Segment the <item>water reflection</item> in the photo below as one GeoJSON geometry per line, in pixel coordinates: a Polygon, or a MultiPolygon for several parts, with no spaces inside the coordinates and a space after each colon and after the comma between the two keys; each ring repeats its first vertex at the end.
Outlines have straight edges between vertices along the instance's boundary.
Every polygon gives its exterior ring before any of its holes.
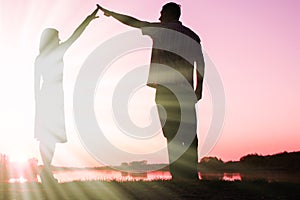
{"type": "MultiPolygon", "coordinates": [[[[127,181],[141,181],[170,180],[172,175],[167,171],[156,171],[145,173],[131,173],[112,170],[63,170],[59,171],[53,171],[54,175],[60,183],[66,182],[79,181],[91,181],[95,180],[104,181],[116,181],[120,182],[127,181]]],[[[246,181],[263,180],[269,182],[287,182],[300,183],[300,176],[294,174],[283,172],[269,172],[263,171],[265,172],[230,173],[199,173],[199,178],[202,180],[212,180],[235,181],[246,181]]],[[[8,180],[8,182],[14,183],[16,182],[20,183],[29,182],[40,182],[39,175],[37,179],[27,179],[23,177],[15,177],[8,180]]]]}
{"type": "Polygon", "coordinates": [[[201,181],[202,180],[223,180],[224,174],[225,173],[199,173],[201,181]]]}
{"type": "Polygon", "coordinates": [[[238,181],[242,180],[240,173],[224,173],[224,175],[222,179],[222,180],[227,181],[233,181],[240,180],[238,181]]]}
{"type": "MultiPolygon", "coordinates": [[[[60,182],[81,181],[95,180],[106,181],[117,181],[121,182],[126,181],[138,181],[142,180],[144,181],[167,180],[171,180],[171,174],[167,171],[156,171],[145,173],[132,173],[116,171],[108,170],[82,170],[78,171],[54,171],[54,175],[60,182]]],[[[239,173],[199,173],[199,178],[202,180],[223,180],[230,181],[241,180],[241,177],[239,173]]]]}
{"type": "Polygon", "coordinates": [[[171,176],[169,172],[165,171],[159,171],[144,173],[131,173],[118,171],[110,170],[79,170],[75,171],[54,171],[54,175],[59,181],[60,182],[83,181],[99,180],[102,181],[117,181],[121,182],[126,181],[137,181],[141,180],[145,181],[162,180],[170,180],[171,176]]]}

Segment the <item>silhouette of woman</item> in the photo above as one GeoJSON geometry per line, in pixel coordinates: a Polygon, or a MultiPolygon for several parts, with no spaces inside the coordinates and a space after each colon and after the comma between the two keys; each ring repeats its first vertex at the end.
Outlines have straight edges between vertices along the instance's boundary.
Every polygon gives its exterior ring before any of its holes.
{"type": "Polygon", "coordinates": [[[37,140],[40,141],[40,152],[44,167],[42,170],[40,175],[42,182],[51,181],[58,182],[53,176],[51,169],[51,164],[54,154],[56,143],[65,143],[67,140],[65,128],[64,103],[63,82],[63,70],[64,66],[63,59],[65,53],[68,49],[76,40],[80,36],[87,26],[93,19],[98,18],[96,15],[98,8],[83,21],[70,37],[70,38],[65,41],[60,43],[59,35],[57,30],[52,28],[48,28],[44,30],[41,36],[39,50],[39,54],[35,61],[35,100],[36,104],[35,127],[35,131],[34,135],[37,140]]]}

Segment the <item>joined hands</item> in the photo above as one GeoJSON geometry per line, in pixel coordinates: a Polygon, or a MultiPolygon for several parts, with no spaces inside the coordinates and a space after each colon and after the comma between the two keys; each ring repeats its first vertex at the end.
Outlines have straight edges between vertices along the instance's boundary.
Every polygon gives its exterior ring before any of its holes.
{"type": "Polygon", "coordinates": [[[109,17],[110,15],[111,17],[111,11],[108,10],[104,8],[98,4],[97,5],[97,9],[101,9],[99,10],[103,11],[104,15],[109,17]]]}
{"type": "Polygon", "coordinates": [[[87,17],[91,19],[89,20],[92,20],[100,17],[95,15],[97,14],[97,13],[99,9],[98,5],[97,8],[93,11],[94,12],[87,17]]]}

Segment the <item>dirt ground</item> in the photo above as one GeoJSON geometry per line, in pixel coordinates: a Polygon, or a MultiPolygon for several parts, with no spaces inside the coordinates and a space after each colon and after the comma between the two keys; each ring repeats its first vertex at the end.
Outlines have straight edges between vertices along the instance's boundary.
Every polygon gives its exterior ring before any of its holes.
{"type": "Polygon", "coordinates": [[[263,181],[242,182],[238,181],[231,182],[225,181],[206,181],[184,182],[162,181],[156,181],[114,182],[89,181],[85,182],[75,182],[56,184],[51,184],[43,185],[39,183],[0,183],[0,200],[32,200],[41,200],[46,199],[61,200],[68,199],[72,200],[76,199],[80,200],[99,199],[119,199],[123,200],[146,199],[178,200],[185,199],[201,199],[210,200],[225,199],[232,200],[236,199],[241,200],[252,200],[267,199],[274,200],[278,199],[294,200],[300,200],[300,184],[296,183],[270,183],[263,181]]]}

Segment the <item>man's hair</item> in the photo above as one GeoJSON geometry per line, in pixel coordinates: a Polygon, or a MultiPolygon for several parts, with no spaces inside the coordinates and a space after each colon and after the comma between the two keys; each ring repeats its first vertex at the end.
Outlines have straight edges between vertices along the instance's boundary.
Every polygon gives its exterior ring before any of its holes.
{"type": "Polygon", "coordinates": [[[161,8],[168,13],[168,15],[177,20],[179,20],[181,13],[181,7],[180,5],[173,2],[171,2],[166,4],[161,8]]]}

